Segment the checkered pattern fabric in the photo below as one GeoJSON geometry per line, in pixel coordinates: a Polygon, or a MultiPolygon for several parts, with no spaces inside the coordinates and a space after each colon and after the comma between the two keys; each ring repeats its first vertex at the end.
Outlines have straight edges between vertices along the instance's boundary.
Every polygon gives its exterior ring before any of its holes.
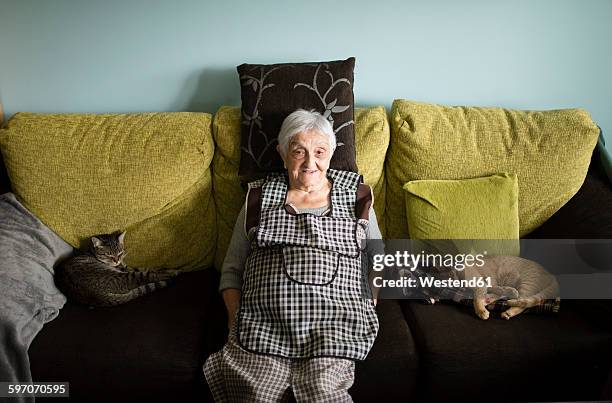
{"type": "MultiPolygon", "coordinates": [[[[449,287],[445,288],[421,288],[420,290],[423,295],[426,302],[431,298],[442,301],[452,301],[459,304],[472,307],[473,305],[473,292],[470,288],[454,287],[449,287]]],[[[560,308],[560,298],[548,299],[541,301],[539,305],[527,309],[523,312],[540,313],[557,313],[560,308]]],[[[506,299],[500,299],[486,306],[489,311],[505,311],[510,308],[506,299]]],[[[422,267],[419,267],[410,274],[418,281],[417,277],[426,277],[431,275],[422,267]]]]}
{"type": "Polygon", "coordinates": [[[287,246],[282,249],[283,265],[286,271],[286,275],[294,281],[301,284],[320,285],[325,285],[331,283],[336,275],[339,264],[340,254],[336,252],[332,252],[305,246],[287,246]]]}
{"type": "Polygon", "coordinates": [[[307,213],[295,215],[291,220],[286,219],[289,215],[283,207],[272,210],[262,210],[260,224],[257,234],[257,246],[262,248],[288,245],[307,246],[336,252],[347,256],[356,257],[359,253],[360,244],[357,237],[363,232],[357,232],[357,228],[362,226],[353,218],[349,218],[329,216],[319,216],[307,213]]]}
{"type": "Polygon", "coordinates": [[[241,302],[237,323],[239,344],[248,351],[290,358],[333,357],[364,360],[374,341],[378,328],[378,322],[372,301],[363,297],[364,276],[360,241],[365,235],[364,222],[355,218],[355,200],[360,178],[356,173],[329,170],[328,175],[332,182],[330,215],[290,214],[284,207],[288,184],[286,175],[270,174],[262,187],[261,212],[257,231],[250,232],[252,251],[246,261],[241,302]]]}
{"type": "Polygon", "coordinates": [[[296,402],[353,402],[348,391],[354,380],[354,361],[346,359],[332,358],[292,359],[249,353],[237,345],[235,331],[231,331],[225,347],[208,358],[203,368],[206,379],[216,402],[281,402],[289,399],[292,389],[296,402]]]}

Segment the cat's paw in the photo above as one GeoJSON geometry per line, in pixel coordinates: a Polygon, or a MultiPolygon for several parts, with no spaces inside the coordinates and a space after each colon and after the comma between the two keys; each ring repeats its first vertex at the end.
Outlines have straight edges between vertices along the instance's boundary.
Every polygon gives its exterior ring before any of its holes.
{"type": "Polygon", "coordinates": [[[159,280],[173,280],[175,279],[177,275],[176,274],[169,271],[163,270],[165,271],[160,271],[156,273],[156,275],[159,280]]]}
{"type": "Polygon", "coordinates": [[[172,269],[160,268],[159,269],[155,269],[154,272],[159,276],[164,278],[165,279],[177,277],[180,272],[180,271],[176,269],[172,269]]]}
{"type": "Polygon", "coordinates": [[[490,314],[490,312],[485,308],[475,308],[475,313],[476,311],[477,316],[483,320],[487,320],[489,318],[490,314]]]}
{"type": "Polygon", "coordinates": [[[160,267],[155,269],[155,272],[159,273],[170,274],[174,276],[177,276],[180,272],[180,270],[174,269],[168,269],[164,267],[160,267]]]}
{"type": "Polygon", "coordinates": [[[483,297],[473,298],[473,304],[474,310],[478,317],[486,321],[489,317],[489,312],[486,308],[485,298],[483,297]]]}
{"type": "Polygon", "coordinates": [[[141,267],[127,267],[126,265],[125,270],[127,272],[143,272],[143,273],[148,271],[148,269],[141,267]]]}
{"type": "Polygon", "coordinates": [[[481,319],[486,320],[489,318],[490,314],[488,310],[484,309],[484,310],[477,312],[478,315],[481,319]]]}
{"type": "Polygon", "coordinates": [[[180,270],[173,269],[171,270],[165,270],[165,272],[169,274],[173,277],[175,277],[179,275],[180,274],[180,270]]]}
{"type": "Polygon", "coordinates": [[[508,320],[513,317],[523,312],[525,308],[517,307],[512,307],[507,310],[503,312],[502,311],[501,317],[504,319],[508,320]]]}

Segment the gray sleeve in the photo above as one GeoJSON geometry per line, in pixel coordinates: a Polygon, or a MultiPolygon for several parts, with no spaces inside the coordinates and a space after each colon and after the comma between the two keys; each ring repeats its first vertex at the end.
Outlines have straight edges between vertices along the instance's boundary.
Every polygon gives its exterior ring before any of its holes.
{"type": "Polygon", "coordinates": [[[365,250],[367,254],[368,258],[370,271],[373,266],[373,255],[380,255],[385,253],[384,244],[382,240],[382,235],[379,228],[376,215],[374,209],[370,206],[369,213],[369,223],[368,228],[366,232],[366,245],[365,250]]]}
{"type": "Polygon", "coordinates": [[[245,215],[245,207],[243,206],[237,218],[233,231],[232,237],[222,266],[219,291],[230,288],[242,289],[243,274],[246,260],[251,251],[250,244],[244,229],[245,215]]]}
{"type": "Polygon", "coordinates": [[[369,209],[369,224],[367,234],[367,239],[382,239],[382,235],[379,228],[375,211],[372,206],[369,209]]]}

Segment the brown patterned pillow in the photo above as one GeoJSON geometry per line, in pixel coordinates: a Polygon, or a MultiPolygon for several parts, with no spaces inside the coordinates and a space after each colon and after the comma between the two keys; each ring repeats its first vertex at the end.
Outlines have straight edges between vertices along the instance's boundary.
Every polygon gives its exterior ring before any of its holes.
{"type": "Polygon", "coordinates": [[[297,109],[315,110],[321,113],[332,123],[337,139],[337,147],[330,163],[331,168],[344,170],[357,171],[355,160],[353,74],[355,58],[340,61],[305,63],[289,63],[266,65],[244,64],[237,67],[241,85],[242,111],[241,134],[241,155],[239,175],[245,179],[259,178],[266,172],[283,169],[282,160],[276,150],[278,132],[285,117],[297,109]]]}

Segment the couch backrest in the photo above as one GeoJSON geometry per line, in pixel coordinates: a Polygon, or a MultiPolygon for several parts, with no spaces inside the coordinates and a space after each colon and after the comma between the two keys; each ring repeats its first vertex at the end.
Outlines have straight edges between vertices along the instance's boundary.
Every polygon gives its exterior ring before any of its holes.
{"type": "Polygon", "coordinates": [[[216,242],[216,222],[210,166],[214,147],[210,130],[212,117],[208,113],[174,113],[108,114],[61,114],[55,115],[19,113],[11,118],[6,128],[0,131],[0,146],[13,191],[24,205],[66,241],[77,248],[85,238],[122,229],[127,230],[126,245],[128,252],[127,263],[132,266],[176,268],[187,271],[212,265],[216,242]]]}
{"type": "MultiPolygon", "coordinates": [[[[138,266],[177,268],[191,270],[211,265],[221,267],[245,193],[238,176],[240,156],[240,107],[222,106],[214,116],[204,113],[152,113],[121,115],[66,114],[50,115],[19,113],[11,118],[6,128],[0,131],[0,146],[14,191],[19,199],[57,233],[74,246],[88,236],[127,228],[128,263],[138,266]]],[[[382,234],[387,238],[408,238],[402,184],[413,179],[458,179],[512,171],[519,176],[519,211],[522,236],[536,228],[562,206],[578,189],[583,182],[598,132],[588,113],[580,109],[542,112],[513,111],[496,108],[449,107],[398,100],[393,104],[390,128],[385,107],[355,108],[355,119],[357,164],[365,182],[373,187],[374,204],[382,234]]]]}

